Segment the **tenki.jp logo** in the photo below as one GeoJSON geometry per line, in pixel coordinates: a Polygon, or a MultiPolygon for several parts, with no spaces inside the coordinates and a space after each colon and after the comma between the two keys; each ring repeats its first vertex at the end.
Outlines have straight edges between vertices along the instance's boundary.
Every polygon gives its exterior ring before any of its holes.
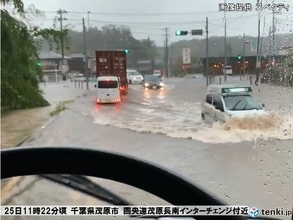
{"type": "Polygon", "coordinates": [[[260,209],[256,207],[251,207],[253,208],[250,208],[248,213],[251,217],[255,218],[259,216],[260,214],[260,209]]]}

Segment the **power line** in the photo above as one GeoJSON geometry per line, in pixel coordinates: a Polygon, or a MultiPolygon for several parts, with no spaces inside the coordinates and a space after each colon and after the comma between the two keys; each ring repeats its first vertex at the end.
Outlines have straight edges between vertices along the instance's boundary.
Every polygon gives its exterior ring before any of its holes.
{"type": "MultiPolygon", "coordinates": [[[[186,21],[166,22],[134,22],[124,21],[126,22],[121,21],[117,21],[99,20],[91,20],[91,23],[111,24],[115,24],[129,26],[137,26],[152,27],[169,26],[184,25],[203,24],[206,22],[204,21],[186,21]]],[[[255,15],[250,15],[227,18],[225,19],[227,20],[231,20],[235,21],[235,20],[248,18],[252,17],[256,17],[259,15],[257,14],[253,14],[255,15]]],[[[69,18],[66,20],[73,21],[79,21],[80,23],[80,20],[75,18],[69,18]]],[[[216,22],[220,20],[219,19],[209,19],[209,21],[214,22],[212,21],[216,22]]],[[[51,20],[49,19],[43,19],[46,20],[51,20]]]]}
{"type": "MultiPolygon", "coordinates": [[[[104,15],[114,16],[112,15],[132,16],[160,16],[173,15],[171,16],[177,15],[175,16],[184,15],[189,15],[200,14],[215,13],[219,13],[219,11],[201,11],[199,12],[194,11],[190,12],[183,12],[165,13],[122,13],[104,12],[91,12],[91,14],[101,15],[105,16],[104,15]]],[[[68,11],[68,13],[77,14],[85,14],[88,12],[76,11],[68,11]]],[[[46,13],[55,13],[55,11],[43,11],[46,13]]]]}
{"type": "MultiPolygon", "coordinates": [[[[132,24],[142,25],[147,24],[145,25],[153,24],[157,24],[161,25],[168,24],[188,24],[201,23],[205,23],[205,20],[195,22],[193,21],[185,21],[167,22],[131,22],[127,21],[125,22],[121,21],[117,21],[99,20],[90,20],[93,21],[101,23],[115,23],[132,24]]],[[[233,20],[242,18],[257,17],[258,15],[259,14],[255,14],[251,15],[241,16],[236,17],[226,18],[228,20],[233,20]]],[[[219,21],[219,19],[208,19],[211,21],[219,21]]],[[[70,20],[76,20],[74,18],[70,20]]]]}

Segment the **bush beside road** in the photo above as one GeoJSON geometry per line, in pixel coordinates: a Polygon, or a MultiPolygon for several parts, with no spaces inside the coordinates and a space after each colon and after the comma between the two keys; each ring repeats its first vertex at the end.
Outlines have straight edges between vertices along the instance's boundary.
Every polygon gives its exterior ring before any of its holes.
{"type": "Polygon", "coordinates": [[[293,67],[277,67],[270,69],[266,70],[262,76],[261,77],[261,83],[266,83],[283,86],[288,86],[293,87],[293,67]]]}

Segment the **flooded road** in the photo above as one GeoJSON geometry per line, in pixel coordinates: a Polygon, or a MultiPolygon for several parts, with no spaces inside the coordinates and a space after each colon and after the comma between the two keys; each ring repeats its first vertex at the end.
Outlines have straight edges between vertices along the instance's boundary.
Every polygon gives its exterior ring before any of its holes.
{"type": "MultiPolygon", "coordinates": [[[[291,209],[293,204],[293,133],[292,129],[293,123],[292,98],[293,90],[274,86],[262,85],[255,90],[255,96],[266,105],[267,110],[282,116],[282,124],[276,127],[264,128],[253,130],[237,128],[237,123],[231,124],[229,129],[217,124],[210,126],[203,123],[200,118],[200,103],[204,98],[206,91],[204,79],[165,79],[166,89],[161,91],[144,91],[140,85],[132,85],[129,96],[120,107],[112,106],[105,106],[97,107],[94,103],[94,94],[89,95],[69,105],[69,110],[61,114],[58,119],[26,145],[52,145],[85,146],[127,154],[153,162],[180,173],[229,203],[268,208],[281,207],[291,209]]],[[[31,188],[13,200],[12,204],[33,205],[41,204],[52,205],[59,204],[98,205],[103,203],[45,180],[40,180],[31,188]]],[[[98,182],[134,203],[146,205],[166,203],[146,193],[131,187],[105,180],[94,179],[98,182]]],[[[250,83],[244,80],[240,82],[235,79],[231,79],[230,83],[250,83]]],[[[29,177],[24,181],[29,182],[33,177],[29,177]]],[[[101,169],[98,167],[90,167],[90,169],[101,169]]],[[[28,219],[22,216],[21,220],[28,219]]]]}

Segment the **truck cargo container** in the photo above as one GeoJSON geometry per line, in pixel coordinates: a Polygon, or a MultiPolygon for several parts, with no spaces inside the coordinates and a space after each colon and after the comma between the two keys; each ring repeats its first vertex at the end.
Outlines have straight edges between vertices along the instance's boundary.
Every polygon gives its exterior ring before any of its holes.
{"type": "Polygon", "coordinates": [[[120,94],[124,96],[128,95],[128,91],[127,70],[127,55],[125,51],[123,50],[100,50],[96,51],[96,77],[103,76],[115,76],[119,77],[121,86],[120,87],[120,94]]]}

